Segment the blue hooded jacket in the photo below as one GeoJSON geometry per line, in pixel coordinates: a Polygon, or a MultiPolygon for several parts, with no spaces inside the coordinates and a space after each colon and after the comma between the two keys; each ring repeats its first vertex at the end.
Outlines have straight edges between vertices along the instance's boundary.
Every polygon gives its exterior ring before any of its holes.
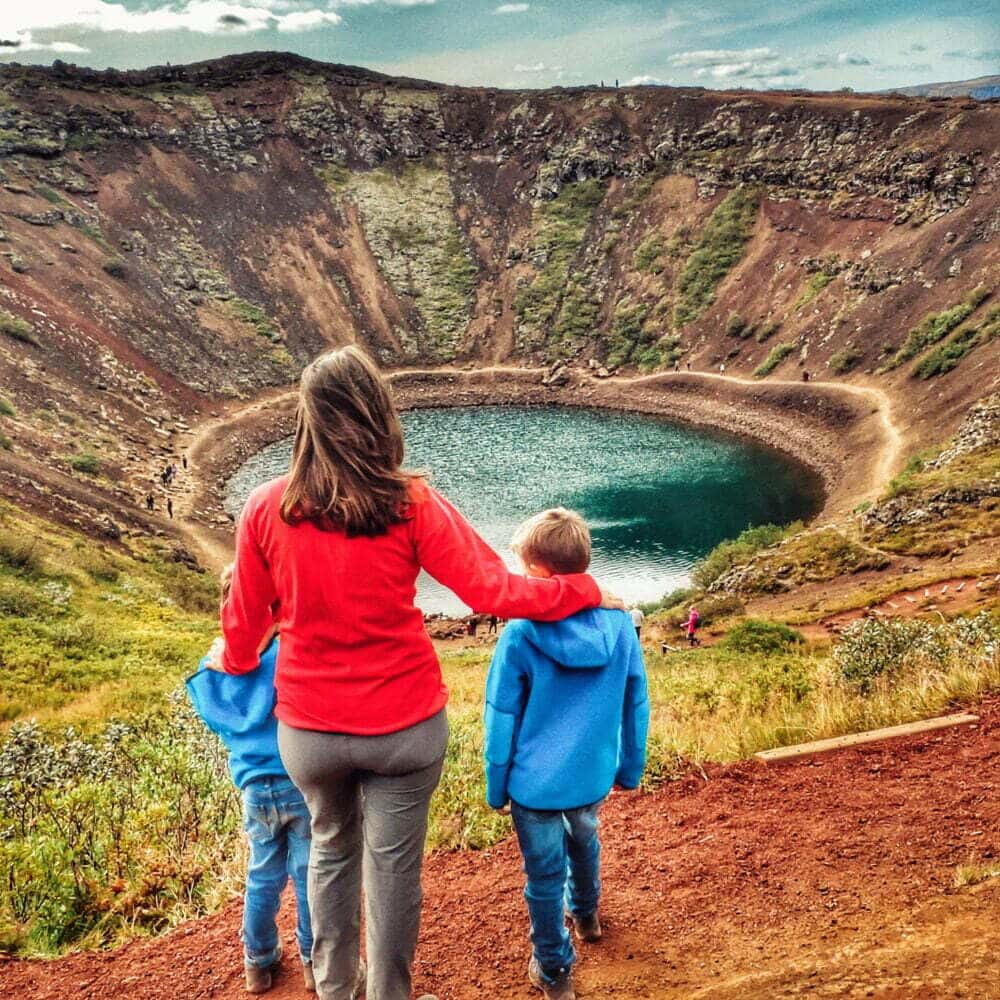
{"type": "Polygon", "coordinates": [[[620,611],[595,609],[583,611],[560,622],[546,623],[518,620],[510,623],[497,643],[487,682],[485,717],[485,751],[488,804],[500,809],[510,799],[527,808],[541,810],[567,810],[593,804],[606,796],[615,783],[627,788],[637,787],[644,771],[649,713],[646,678],[641,648],[629,615],[620,611]]]}
{"type": "Polygon", "coordinates": [[[205,667],[206,658],[201,661],[200,669],[186,681],[187,690],[196,711],[209,728],[219,735],[229,752],[229,764],[234,784],[242,790],[251,781],[260,777],[288,777],[279,755],[277,740],[277,720],[274,714],[276,698],[274,682],[278,643],[275,639],[261,655],[259,666],[249,673],[238,675],[225,674],[205,667]]]}

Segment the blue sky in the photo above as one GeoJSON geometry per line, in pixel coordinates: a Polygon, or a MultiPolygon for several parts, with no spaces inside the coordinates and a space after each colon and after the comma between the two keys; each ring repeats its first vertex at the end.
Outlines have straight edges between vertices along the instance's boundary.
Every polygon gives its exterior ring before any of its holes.
{"type": "Polygon", "coordinates": [[[1000,19],[997,0],[561,0],[232,0],[0,0],[0,61],[48,63],[57,58],[89,66],[131,68],[166,62],[179,63],[262,49],[290,50],[316,59],[366,66],[380,71],[466,85],[539,87],[613,81],[686,85],[876,89],[1000,73],[1000,19]]]}

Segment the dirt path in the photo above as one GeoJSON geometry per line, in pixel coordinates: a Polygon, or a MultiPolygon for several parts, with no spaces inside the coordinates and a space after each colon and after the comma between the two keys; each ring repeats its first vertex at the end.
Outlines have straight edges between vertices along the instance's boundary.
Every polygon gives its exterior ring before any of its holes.
{"type": "MultiPolygon", "coordinates": [[[[578,978],[579,997],[653,1000],[771,998],[801,996],[931,1000],[948,997],[996,1000],[1000,957],[1000,879],[955,889],[956,866],[997,859],[1000,848],[1000,697],[979,705],[981,724],[851,750],[783,766],[739,763],[669,784],[653,795],[615,795],[605,809],[605,942],[582,949],[578,978]]],[[[424,926],[416,971],[417,992],[434,989],[443,1000],[513,1000],[534,995],[524,981],[527,941],[517,850],[508,840],[491,851],[434,854],[428,861],[424,926]]],[[[238,1000],[241,990],[238,942],[239,902],[212,917],[190,923],[160,940],[136,942],[115,952],[72,956],[52,963],[0,963],[0,997],[47,1000],[238,1000]]],[[[306,997],[290,957],[271,995],[277,1000],[306,997]]],[[[289,952],[294,952],[287,906],[282,927],[289,952]]]]}

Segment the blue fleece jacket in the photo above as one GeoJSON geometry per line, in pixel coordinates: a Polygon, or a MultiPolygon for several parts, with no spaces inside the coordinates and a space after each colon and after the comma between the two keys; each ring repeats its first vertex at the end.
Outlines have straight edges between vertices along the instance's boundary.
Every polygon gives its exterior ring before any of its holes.
{"type": "Polygon", "coordinates": [[[497,644],[487,682],[485,718],[485,750],[488,804],[498,809],[510,799],[529,809],[562,811],[595,803],[607,795],[615,783],[630,789],[639,785],[645,765],[649,710],[645,670],[638,638],[628,614],[618,611],[596,609],[584,611],[559,622],[541,623],[522,620],[510,622],[497,644]]]}
{"type": "Polygon", "coordinates": [[[251,781],[260,777],[288,777],[278,752],[276,719],[274,709],[276,699],[274,681],[278,644],[275,639],[261,655],[259,666],[249,673],[238,675],[225,674],[205,668],[206,658],[201,661],[200,669],[186,681],[187,690],[197,712],[209,728],[219,735],[229,752],[229,764],[234,784],[242,790],[251,781]]]}

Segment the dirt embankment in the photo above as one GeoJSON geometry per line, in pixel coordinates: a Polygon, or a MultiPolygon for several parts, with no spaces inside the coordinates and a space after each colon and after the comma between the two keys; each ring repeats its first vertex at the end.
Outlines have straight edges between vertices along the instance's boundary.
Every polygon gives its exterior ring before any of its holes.
{"type": "MultiPolygon", "coordinates": [[[[995,878],[977,886],[955,888],[958,865],[996,866],[1000,847],[1000,700],[994,697],[978,707],[981,723],[770,767],[750,762],[707,769],[649,795],[615,795],[604,812],[604,943],[582,947],[577,978],[580,998],[741,1000],[801,996],[929,1000],[957,997],[991,1000],[997,996],[1000,947],[1000,884],[995,878]]],[[[510,839],[492,851],[435,854],[427,862],[424,920],[416,973],[416,991],[434,990],[443,1000],[512,1000],[534,996],[524,977],[529,948],[516,845],[510,839]]],[[[0,963],[0,996],[40,1000],[234,1000],[243,996],[238,935],[240,905],[236,900],[220,913],[151,942],[137,942],[111,953],[77,955],[50,963],[0,963]]],[[[290,956],[271,995],[277,1000],[306,996],[290,956]]],[[[288,907],[281,926],[289,955],[295,953],[288,907]]]]}
{"type": "MultiPolygon", "coordinates": [[[[894,424],[888,395],[879,390],[838,383],[775,381],[765,383],[693,372],[678,372],[646,377],[599,379],[582,372],[572,373],[564,385],[544,385],[542,370],[506,367],[466,369],[399,370],[391,375],[395,396],[402,409],[475,405],[551,405],[595,407],[657,415],[746,436],[786,453],[821,476],[825,493],[824,515],[838,515],[877,492],[901,462],[901,437],[894,424]]],[[[187,446],[195,485],[189,501],[181,506],[193,539],[204,539],[203,550],[209,561],[230,536],[221,504],[226,480],[236,468],[264,446],[292,433],[296,392],[279,390],[241,408],[229,410],[196,428],[187,446]]]]}

